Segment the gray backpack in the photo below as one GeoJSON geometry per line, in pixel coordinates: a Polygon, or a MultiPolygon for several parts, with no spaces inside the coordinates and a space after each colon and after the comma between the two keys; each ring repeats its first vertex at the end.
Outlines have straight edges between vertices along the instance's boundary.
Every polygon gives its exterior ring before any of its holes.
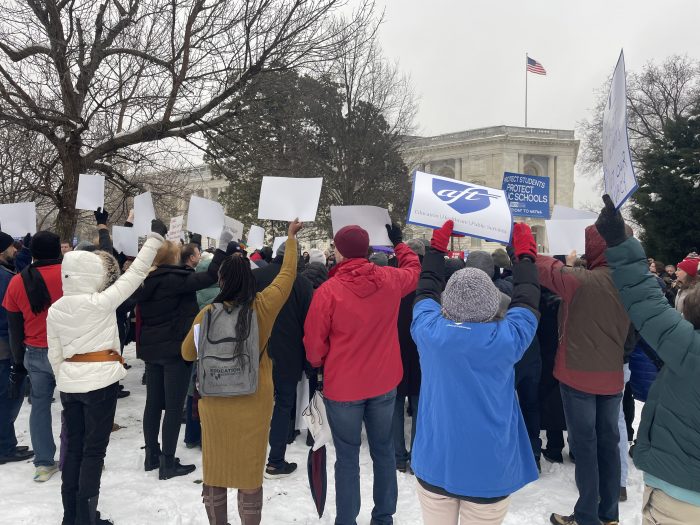
{"type": "Polygon", "coordinates": [[[236,327],[240,306],[231,309],[220,303],[215,303],[204,315],[200,327],[198,345],[198,358],[197,379],[199,392],[202,397],[228,397],[248,395],[257,392],[260,359],[258,322],[255,311],[250,309],[249,333],[243,334],[236,334],[236,327]],[[238,341],[243,341],[240,355],[233,356],[238,341]]]}

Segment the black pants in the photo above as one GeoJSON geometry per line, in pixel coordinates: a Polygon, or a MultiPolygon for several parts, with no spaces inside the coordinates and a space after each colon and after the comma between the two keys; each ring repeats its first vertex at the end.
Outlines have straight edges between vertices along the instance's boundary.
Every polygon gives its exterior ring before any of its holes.
{"type": "Polygon", "coordinates": [[[152,449],[158,449],[158,437],[161,425],[161,413],[165,411],[162,423],[162,453],[167,456],[174,456],[179,436],[183,408],[188,389],[192,364],[180,358],[164,361],[152,361],[146,363],[147,385],[147,394],[143,420],[143,426],[145,445],[152,449]]]}
{"type": "Polygon", "coordinates": [[[294,432],[294,423],[292,418],[294,417],[296,405],[296,392],[298,382],[291,379],[275,379],[274,384],[274,396],[275,400],[271,423],[269,436],[270,450],[268,461],[269,465],[275,468],[279,468],[284,465],[286,448],[290,433],[290,421],[291,423],[291,431],[294,432]]]}
{"type": "Polygon", "coordinates": [[[99,494],[101,475],[116,409],[118,389],[118,382],[107,387],[86,393],[60,393],[67,434],[67,449],[62,474],[62,497],[69,505],[78,498],[91,498],[99,494]]]}
{"type": "Polygon", "coordinates": [[[522,366],[519,362],[515,368],[515,385],[521,410],[527,430],[534,456],[538,459],[541,454],[540,423],[540,404],[539,395],[542,363],[539,357],[522,366]]]}

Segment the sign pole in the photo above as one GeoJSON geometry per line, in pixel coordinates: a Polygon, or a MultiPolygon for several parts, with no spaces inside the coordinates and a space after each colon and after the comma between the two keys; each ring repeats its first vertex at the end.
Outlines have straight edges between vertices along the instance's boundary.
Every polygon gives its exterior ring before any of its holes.
{"type": "Polygon", "coordinates": [[[525,79],[525,126],[527,129],[527,114],[528,94],[528,77],[527,72],[528,54],[526,51],[526,58],[525,79]]]}

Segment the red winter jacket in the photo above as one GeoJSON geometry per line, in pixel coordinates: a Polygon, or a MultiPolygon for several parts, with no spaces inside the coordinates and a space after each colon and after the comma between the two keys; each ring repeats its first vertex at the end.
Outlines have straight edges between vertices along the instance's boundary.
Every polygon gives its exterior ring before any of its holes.
{"type": "Polygon", "coordinates": [[[401,298],[416,289],[421,268],[419,259],[409,247],[402,243],[395,247],[400,268],[380,267],[363,258],[350,259],[338,265],[334,276],[319,287],[314,294],[305,322],[304,344],[308,361],[315,367],[324,366],[324,395],[335,401],[353,401],[375,397],[387,393],[398,385],[403,375],[398,337],[397,320],[401,298]]]}

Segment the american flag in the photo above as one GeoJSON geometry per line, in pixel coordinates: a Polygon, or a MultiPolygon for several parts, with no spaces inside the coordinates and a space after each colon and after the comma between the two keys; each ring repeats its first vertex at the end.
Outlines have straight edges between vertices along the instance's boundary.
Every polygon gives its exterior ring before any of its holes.
{"type": "Polygon", "coordinates": [[[526,67],[527,71],[536,74],[542,75],[546,75],[546,72],[542,65],[537,61],[527,56],[527,63],[526,67]]]}

